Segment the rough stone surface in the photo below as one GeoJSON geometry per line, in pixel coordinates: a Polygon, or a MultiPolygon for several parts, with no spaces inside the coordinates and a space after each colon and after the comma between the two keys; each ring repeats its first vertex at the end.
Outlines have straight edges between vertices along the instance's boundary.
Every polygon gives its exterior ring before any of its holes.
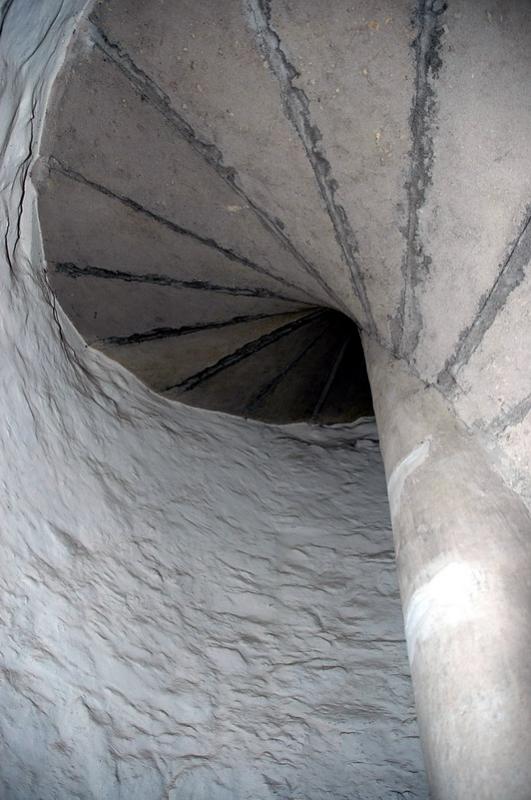
{"type": "Polygon", "coordinates": [[[522,0],[511,2],[470,2],[456,0],[448,5],[438,51],[441,62],[433,82],[434,102],[428,139],[433,149],[433,161],[419,224],[419,238],[428,261],[418,285],[418,309],[422,325],[414,361],[422,376],[432,380],[448,359],[453,364],[466,333],[477,317],[490,311],[484,305],[529,214],[531,194],[531,112],[529,104],[528,81],[531,68],[531,7],[522,0]]]}
{"type": "MultiPolygon", "coordinates": [[[[505,480],[522,494],[531,508],[531,482],[522,466],[528,458],[526,441],[511,431],[527,429],[531,404],[526,357],[529,321],[525,313],[531,245],[531,116],[528,87],[531,46],[531,10],[527,1],[451,2],[337,2],[331,15],[321,2],[254,0],[173,4],[115,0],[94,5],[78,41],[75,62],[65,71],[42,152],[57,156],[63,167],[52,162],[52,181],[66,180],[67,193],[45,185],[42,213],[50,261],[79,261],[78,268],[93,270],[90,278],[101,300],[129,276],[115,277],[114,287],[93,269],[122,270],[131,253],[131,271],[153,280],[153,273],[187,279],[196,266],[200,278],[245,290],[241,310],[272,307],[302,310],[303,303],[330,306],[348,315],[427,383],[435,386],[453,403],[457,414],[482,440],[505,480]],[[67,195],[96,190],[79,183],[79,174],[198,236],[216,241],[217,249],[166,229],[155,258],[138,260],[140,227],[150,227],[149,242],[162,222],[144,218],[135,236],[133,207],[113,211],[106,235],[111,244],[93,252],[94,221],[112,201],[101,193],[86,223],[70,239],[45,209],[68,205],[67,195]],[[116,244],[109,227],[124,230],[124,240],[116,244]],[[229,261],[219,246],[250,262],[229,261]]],[[[239,296],[193,297],[183,288],[182,318],[204,310],[205,318],[235,307],[239,296]]],[[[133,312],[142,304],[142,284],[136,283],[126,291],[133,312]]],[[[60,299],[74,281],[63,272],[57,279],[60,299]]],[[[159,289],[145,290],[146,305],[158,305],[159,289]]],[[[204,340],[207,355],[218,346],[218,331],[204,340]]],[[[203,405],[215,406],[216,386],[210,383],[203,405]]],[[[133,367],[135,350],[118,359],[133,367]]],[[[220,396],[219,408],[238,409],[220,396]]],[[[294,374],[286,363],[279,377],[294,374]]],[[[166,362],[168,347],[162,345],[160,358],[166,362]]],[[[322,364],[336,362],[328,352],[322,364]]]]}
{"type": "MultiPolygon", "coordinates": [[[[296,132],[285,115],[277,80],[268,68],[267,60],[256,45],[255,36],[247,23],[245,7],[237,0],[220,5],[216,0],[207,0],[199,5],[192,0],[177,5],[170,3],[164,6],[164,15],[160,15],[160,7],[137,0],[118,0],[111,5],[96,5],[91,18],[109,42],[126,54],[166,93],[172,106],[192,128],[196,138],[217,148],[222,165],[235,171],[234,183],[242,192],[233,203],[260,208],[293,247],[333,289],[330,297],[313,282],[314,291],[328,302],[349,301],[360,308],[337,245],[332,224],[315,184],[314,175],[296,132]]],[[[298,281],[304,274],[303,266],[283,257],[280,263],[285,274],[294,273],[298,281]]]]}
{"type": "Polygon", "coordinates": [[[217,14],[198,15],[192,7],[179,7],[177,16],[158,7],[117,4],[94,11],[81,25],[49,103],[38,168],[32,173],[41,186],[39,209],[50,282],[62,306],[85,340],[127,366],[154,390],[194,405],[272,422],[290,422],[311,419],[324,422],[350,421],[373,411],[359,336],[354,323],[331,309],[355,310],[358,304],[351,275],[341,263],[341,249],[333,238],[325,255],[326,235],[332,224],[307,161],[283,113],[276,80],[264,71],[253,33],[235,4],[225,8],[222,28],[233,37],[245,33],[246,49],[226,53],[241,75],[245,56],[273,96],[281,127],[271,126],[266,138],[276,150],[285,142],[294,153],[288,173],[278,153],[243,127],[238,153],[221,151],[219,138],[201,125],[200,110],[230,101],[243,86],[255,102],[255,124],[268,115],[254,82],[231,80],[219,63],[222,42],[214,49],[217,14]],[[300,236],[291,237],[292,229],[261,195],[251,197],[226,159],[236,155],[239,166],[249,147],[272,165],[268,179],[253,172],[255,185],[288,189],[283,216],[301,230],[303,218],[308,241],[300,250],[300,236]],[[204,58],[182,65],[174,57],[187,37],[199,39],[204,58]],[[188,72],[199,87],[195,110],[188,111],[188,72]],[[316,245],[310,264],[304,253],[311,241],[316,245]],[[277,170],[283,173],[282,185],[274,176],[277,170]],[[310,180],[298,181],[300,169],[310,180]],[[155,51],[145,45],[157,41],[155,51]],[[210,69],[204,75],[198,63],[210,69]]]}
{"type": "Polygon", "coordinates": [[[285,3],[271,3],[271,25],[298,74],[294,82],[308,97],[311,119],[322,137],[322,150],[331,164],[331,174],[338,184],[336,196],[351,223],[356,247],[355,259],[366,286],[368,302],[380,336],[391,347],[393,338],[393,323],[400,300],[402,282],[399,267],[405,255],[405,238],[402,231],[407,227],[406,188],[409,164],[409,113],[414,88],[415,70],[410,46],[414,32],[411,25],[412,4],[403,0],[359,0],[355,3],[345,0],[334,3],[334,13],[330,13],[326,3],[291,0],[285,3]]]}
{"type": "Polygon", "coordinates": [[[128,372],[84,344],[56,303],[47,283],[39,237],[36,197],[28,172],[37,154],[40,127],[50,85],[84,3],[13,0],[1,8],[2,106],[11,112],[0,117],[2,184],[1,320],[3,345],[0,365],[5,421],[2,427],[2,563],[0,569],[2,639],[0,701],[1,795],[4,800],[116,800],[192,800],[297,799],[391,800],[398,796],[426,798],[404,648],[382,467],[373,424],[320,430],[307,427],[274,428],[196,410],[154,396],[128,372]]]}
{"type": "MultiPolygon", "coordinates": [[[[252,1],[225,3],[222,18],[211,3],[160,3],[177,43],[174,53],[153,17],[154,4],[123,0],[98,5],[87,23],[80,2],[6,0],[0,15],[2,203],[2,380],[6,418],[3,435],[3,651],[3,791],[7,799],[80,797],[289,798],[426,796],[412,724],[403,654],[379,456],[368,438],[351,428],[313,434],[306,428],[279,430],[185,409],[156,397],[105,356],[85,347],[58,305],[49,283],[101,280],[98,296],[119,335],[120,321],[113,281],[124,281],[140,320],[147,306],[132,288],[140,274],[160,309],[158,276],[179,280],[223,274],[223,307],[231,313],[233,288],[257,310],[257,288],[269,313],[306,313],[322,334],[310,303],[343,310],[419,379],[443,395],[505,481],[531,507],[529,451],[531,398],[528,378],[531,120],[528,95],[531,13],[528,2],[341,3],[333,19],[315,3],[252,1]],[[58,130],[60,154],[39,139],[53,77],[78,24],[82,60],[73,65],[62,96],[70,126],[58,130]],[[69,181],[79,204],[82,191],[100,197],[83,230],[60,224],[69,207],[59,187],[69,181]],[[45,237],[54,254],[46,273],[38,228],[35,189],[27,175],[32,167],[45,204],[59,216],[45,237]],[[146,265],[130,213],[141,214],[147,242],[161,238],[160,257],[146,265]],[[110,246],[92,252],[94,226],[107,233],[110,246]],[[170,59],[175,85],[162,68],[170,59]],[[91,125],[77,124],[88,108],[91,125]]],[[[154,319],[119,360],[130,366],[135,356],[149,375],[154,332],[192,317],[191,287],[182,285],[183,316],[154,319]]],[[[223,318],[212,304],[199,304],[194,313],[216,324],[223,318]]],[[[160,351],[165,380],[174,354],[168,340],[160,351]]],[[[210,370],[218,333],[200,346],[210,370]]],[[[287,395],[268,372],[267,389],[284,403],[287,395]]],[[[295,377],[308,354],[299,339],[295,377]]],[[[198,358],[198,340],[189,338],[188,358],[198,358]]],[[[236,342],[246,320],[238,319],[230,336],[236,342]]],[[[97,344],[115,358],[115,340],[97,344]]],[[[222,394],[229,412],[235,395],[222,394]]]]}

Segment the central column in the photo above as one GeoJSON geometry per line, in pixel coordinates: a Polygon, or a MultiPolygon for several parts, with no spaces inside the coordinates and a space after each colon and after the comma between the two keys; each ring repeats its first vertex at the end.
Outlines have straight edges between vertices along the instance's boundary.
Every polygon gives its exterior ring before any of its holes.
{"type": "Polygon", "coordinates": [[[425,386],[377,344],[366,340],[364,344],[386,472],[407,643],[419,724],[432,800],[531,800],[531,519],[525,505],[492,468],[486,452],[460,423],[437,390],[425,386]]]}

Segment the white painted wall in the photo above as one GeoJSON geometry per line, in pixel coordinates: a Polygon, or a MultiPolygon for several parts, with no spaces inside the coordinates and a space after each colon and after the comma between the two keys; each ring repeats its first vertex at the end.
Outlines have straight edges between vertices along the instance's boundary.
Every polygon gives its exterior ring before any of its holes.
{"type": "Polygon", "coordinates": [[[300,426],[276,429],[172,404],[156,397],[115,364],[85,347],[48,294],[42,261],[34,191],[28,179],[47,94],[83,2],[79,0],[13,0],[1,31],[0,218],[3,246],[0,255],[0,370],[3,411],[1,427],[0,696],[0,795],[3,800],[116,800],[243,800],[344,798],[370,800],[426,797],[405,652],[382,466],[372,424],[319,431],[300,426]]]}

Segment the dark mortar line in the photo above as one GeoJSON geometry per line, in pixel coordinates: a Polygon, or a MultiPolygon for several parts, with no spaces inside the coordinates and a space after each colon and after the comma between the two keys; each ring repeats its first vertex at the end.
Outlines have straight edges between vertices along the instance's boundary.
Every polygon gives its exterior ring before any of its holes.
{"type": "Polygon", "coordinates": [[[50,169],[56,171],[73,180],[89,187],[107,196],[120,202],[127,207],[146,216],[152,220],[180,235],[188,237],[214,250],[232,261],[242,265],[279,283],[298,292],[303,292],[306,296],[310,297],[307,291],[282,277],[270,272],[265,268],[236,253],[232,250],[225,248],[212,239],[204,237],[169,220],[150,210],[127,196],[121,195],[96,182],[92,181],[76,171],[60,162],[55,156],[51,155],[48,160],[50,169]]]}
{"type": "Polygon", "coordinates": [[[89,265],[81,267],[71,262],[55,262],[56,271],[74,279],[86,277],[92,277],[127,282],[161,286],[179,289],[186,289],[218,293],[234,296],[254,297],[260,299],[273,299],[305,305],[311,305],[304,301],[262,288],[244,287],[236,287],[213,284],[207,281],[178,279],[159,273],[148,273],[136,274],[123,271],[106,269],[89,265]]]}
{"type": "Polygon", "coordinates": [[[369,333],[375,330],[375,324],[365,286],[363,273],[358,262],[358,246],[349,220],[345,210],[336,198],[337,182],[333,176],[331,165],[325,155],[322,135],[316,124],[312,122],[309,99],[301,88],[294,86],[294,80],[301,76],[288,59],[282,47],[281,39],[271,25],[271,0],[247,0],[250,24],[258,39],[260,48],[279,84],[284,113],[300,138],[313,171],[320,195],[332,224],[336,240],[347,268],[352,287],[361,304],[365,317],[365,328],[369,333]]]}
{"type": "Polygon", "coordinates": [[[309,344],[306,344],[302,351],[279,373],[261,389],[253,399],[245,407],[242,416],[247,416],[251,414],[259,403],[276,389],[297,365],[311,348],[322,338],[330,328],[333,323],[328,323],[309,344]]]}
{"type": "Polygon", "coordinates": [[[425,254],[419,231],[419,215],[426,198],[426,191],[431,184],[434,153],[432,135],[432,122],[436,107],[435,93],[429,78],[437,78],[441,63],[439,52],[443,30],[439,17],[446,9],[446,4],[436,0],[418,0],[415,18],[418,30],[413,46],[415,54],[415,87],[409,122],[412,140],[409,175],[406,185],[408,217],[405,232],[406,250],[402,265],[403,287],[397,318],[400,341],[394,341],[394,347],[398,354],[404,357],[411,355],[417,347],[423,322],[417,299],[417,287],[429,273],[432,258],[425,254]]]}
{"type": "Polygon", "coordinates": [[[283,338],[301,327],[310,323],[326,312],[326,310],[320,309],[299,319],[280,327],[275,330],[247,343],[233,352],[222,358],[217,362],[184,380],[161,391],[168,392],[179,388],[182,394],[194,388],[199,384],[215,376],[220,372],[254,354],[283,338]]]}
{"type": "Polygon", "coordinates": [[[296,260],[307,274],[323,289],[334,304],[343,305],[341,300],[334,292],[313,264],[302,255],[272,215],[256,204],[246,193],[240,185],[237,170],[233,167],[225,166],[222,152],[216,145],[201,140],[189,122],[173,108],[169,97],[163,89],[135,63],[130,55],[119,43],[111,41],[95,21],[94,14],[89,17],[92,27],[92,37],[95,45],[108,56],[127,78],[142,98],[150,103],[215,171],[218,175],[254,213],[264,228],[278,240],[281,244],[296,260]]]}
{"type": "Polygon", "coordinates": [[[281,312],[247,315],[240,315],[224,321],[182,326],[178,328],[170,327],[159,327],[143,332],[137,332],[129,335],[121,336],[112,336],[98,339],[91,343],[95,346],[100,345],[117,345],[122,346],[169,338],[173,338],[205,331],[220,329],[229,326],[249,322],[290,315],[297,313],[296,311],[290,311],[288,312],[281,312]]]}
{"type": "Polygon", "coordinates": [[[352,335],[349,335],[342,344],[328,376],[327,380],[323,388],[319,398],[315,406],[312,416],[312,420],[315,420],[320,413],[329,395],[330,391],[346,352],[347,347],[352,340],[352,335]]]}
{"type": "Polygon", "coordinates": [[[505,432],[507,428],[515,426],[523,422],[531,411],[531,393],[530,393],[509,410],[501,413],[495,417],[492,421],[486,428],[490,433],[497,435],[505,432]]]}
{"type": "Polygon", "coordinates": [[[505,305],[510,295],[524,280],[526,273],[526,268],[531,260],[531,204],[526,209],[525,220],[519,233],[511,245],[509,253],[502,266],[491,288],[483,297],[475,317],[471,324],[462,331],[459,337],[456,349],[453,354],[446,362],[436,379],[438,385],[449,390],[458,388],[455,379],[456,375],[461,368],[466,365],[483,340],[485,335],[494,322],[499,312],[505,305]]]}

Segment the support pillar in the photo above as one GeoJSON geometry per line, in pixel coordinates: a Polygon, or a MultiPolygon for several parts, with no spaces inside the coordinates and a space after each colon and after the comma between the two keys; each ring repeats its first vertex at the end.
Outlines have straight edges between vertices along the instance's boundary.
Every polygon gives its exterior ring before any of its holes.
{"type": "Polygon", "coordinates": [[[527,507],[492,468],[487,453],[458,421],[447,403],[436,390],[425,386],[373,341],[364,343],[386,472],[400,586],[416,707],[432,800],[531,800],[531,520],[527,507]]]}

